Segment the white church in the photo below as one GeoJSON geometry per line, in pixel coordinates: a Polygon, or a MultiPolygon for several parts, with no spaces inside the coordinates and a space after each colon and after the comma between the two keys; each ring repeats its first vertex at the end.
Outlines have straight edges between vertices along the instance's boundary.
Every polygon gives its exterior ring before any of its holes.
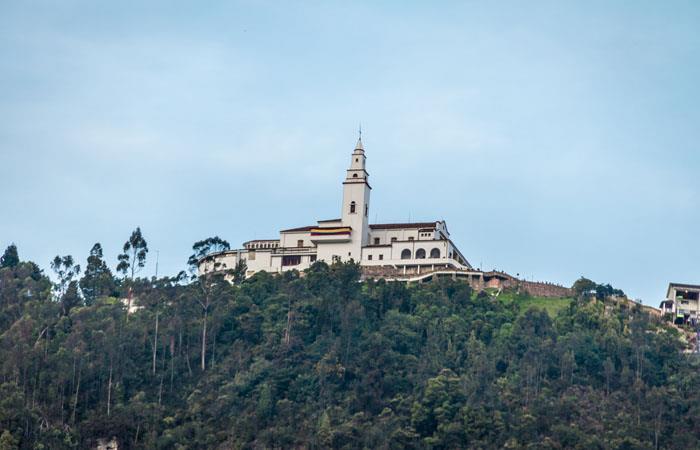
{"type": "Polygon", "coordinates": [[[410,223],[369,224],[371,186],[368,180],[365,151],[360,136],[351,157],[351,161],[343,185],[343,196],[340,219],[320,220],[314,225],[287,229],[280,231],[279,239],[245,241],[242,249],[224,251],[203,259],[198,270],[203,273],[213,270],[232,269],[241,261],[247,265],[246,277],[260,271],[279,273],[288,270],[304,271],[316,261],[324,261],[330,264],[336,261],[358,261],[366,275],[390,278],[398,278],[430,273],[442,270],[473,272],[472,267],[451,240],[445,221],[410,223]]]}

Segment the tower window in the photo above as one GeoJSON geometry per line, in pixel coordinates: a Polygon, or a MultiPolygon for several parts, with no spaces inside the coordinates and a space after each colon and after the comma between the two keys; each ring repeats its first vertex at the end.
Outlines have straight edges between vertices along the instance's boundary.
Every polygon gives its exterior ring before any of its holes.
{"type": "Polygon", "coordinates": [[[355,172],[352,177],[355,178],[359,177],[358,176],[355,172]]]}
{"type": "Polygon", "coordinates": [[[374,245],[379,245],[380,243],[380,238],[376,237],[374,239],[374,245]]]}
{"type": "Polygon", "coordinates": [[[359,158],[357,158],[356,157],[355,162],[359,162],[359,158]]]}
{"type": "Polygon", "coordinates": [[[365,217],[369,216],[368,215],[368,206],[366,203],[365,208],[365,217]]]}
{"type": "Polygon", "coordinates": [[[356,213],[356,202],[352,201],[350,204],[350,213],[352,214],[356,213]]]}

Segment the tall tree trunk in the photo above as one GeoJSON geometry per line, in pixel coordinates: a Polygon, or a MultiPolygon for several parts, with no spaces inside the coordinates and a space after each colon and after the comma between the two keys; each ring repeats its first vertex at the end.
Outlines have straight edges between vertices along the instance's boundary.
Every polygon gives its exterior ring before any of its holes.
{"type": "Polygon", "coordinates": [[[156,371],[157,346],[158,331],[159,323],[159,314],[157,310],[156,309],[155,322],[155,329],[153,347],[152,370],[153,375],[155,375],[156,371]]]}
{"type": "Polygon", "coordinates": [[[158,406],[160,407],[162,403],[162,399],[163,381],[163,375],[161,375],[159,390],[158,397],[158,406]]]}
{"type": "Polygon", "coordinates": [[[204,308],[203,324],[202,333],[202,338],[201,361],[201,369],[203,372],[206,368],[206,350],[207,330],[208,306],[204,308]]]}
{"type": "Polygon", "coordinates": [[[76,412],[77,408],[79,393],[81,381],[81,375],[82,369],[80,365],[78,367],[78,373],[75,393],[73,405],[73,409],[71,417],[71,423],[75,423],[76,412]]]}
{"type": "Polygon", "coordinates": [[[112,357],[110,357],[110,361],[109,378],[108,383],[107,404],[107,415],[109,418],[111,411],[111,394],[112,384],[113,366],[112,357]]]}

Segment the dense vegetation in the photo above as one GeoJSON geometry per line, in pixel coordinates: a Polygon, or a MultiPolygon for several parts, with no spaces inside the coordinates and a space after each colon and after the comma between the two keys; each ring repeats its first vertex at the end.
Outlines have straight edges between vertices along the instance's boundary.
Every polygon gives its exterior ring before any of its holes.
{"type": "Polygon", "coordinates": [[[534,299],[518,293],[475,293],[463,282],[444,281],[411,286],[381,281],[360,282],[357,265],[316,263],[304,276],[292,271],[279,276],[261,273],[232,285],[217,276],[150,279],[136,278],[148,248],[137,233],[119,258],[121,278],[113,276],[96,244],[82,272],[70,257],[59,257],[51,264],[57,276],[54,284],[33,262],[21,262],[14,247],[8,249],[0,262],[0,428],[0,449],[25,448],[61,449],[90,447],[99,438],[117,437],[121,448],[369,448],[538,448],[625,449],[696,448],[700,447],[700,374],[696,359],[683,354],[678,332],[634,308],[609,307],[593,295],[569,300],[534,299]],[[122,297],[143,308],[128,315],[122,297]]]}

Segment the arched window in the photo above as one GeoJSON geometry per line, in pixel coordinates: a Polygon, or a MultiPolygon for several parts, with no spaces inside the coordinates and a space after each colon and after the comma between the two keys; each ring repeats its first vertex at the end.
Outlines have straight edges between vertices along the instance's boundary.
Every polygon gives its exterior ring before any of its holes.
{"type": "Polygon", "coordinates": [[[425,259],[426,257],[426,251],[423,249],[419,249],[416,251],[415,258],[418,259],[425,259]]]}
{"type": "Polygon", "coordinates": [[[440,250],[437,248],[433,248],[430,253],[430,258],[434,258],[435,259],[440,258],[440,250]]]}
{"type": "Polygon", "coordinates": [[[350,204],[350,213],[352,214],[356,212],[356,202],[352,201],[350,204]]]}
{"type": "Polygon", "coordinates": [[[359,177],[358,176],[355,172],[352,177],[355,178],[359,177]]]}
{"type": "Polygon", "coordinates": [[[411,251],[408,249],[404,249],[401,253],[401,259],[410,259],[411,257],[411,251]]]}

